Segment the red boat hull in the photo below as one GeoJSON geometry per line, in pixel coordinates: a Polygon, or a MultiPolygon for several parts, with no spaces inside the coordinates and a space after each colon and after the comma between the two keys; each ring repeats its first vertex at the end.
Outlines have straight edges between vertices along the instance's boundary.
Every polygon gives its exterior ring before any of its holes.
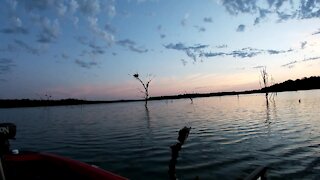
{"type": "Polygon", "coordinates": [[[127,179],[120,176],[91,165],[67,158],[51,154],[45,153],[39,153],[27,152],[29,153],[12,154],[8,154],[3,157],[3,164],[5,175],[7,180],[33,179],[58,180],[58,179],[75,180],[125,180],[127,179]]]}

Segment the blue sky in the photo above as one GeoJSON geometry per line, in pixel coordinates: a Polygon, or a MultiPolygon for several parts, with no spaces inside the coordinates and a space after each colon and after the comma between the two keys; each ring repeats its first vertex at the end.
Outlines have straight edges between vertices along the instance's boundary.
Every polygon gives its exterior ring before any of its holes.
{"type": "Polygon", "coordinates": [[[140,85],[130,74],[139,73],[143,79],[147,80],[150,73],[153,78],[150,89],[150,96],[167,95],[198,92],[210,92],[255,89],[259,88],[259,74],[261,67],[266,67],[269,74],[275,82],[315,75],[319,75],[320,55],[318,51],[320,44],[320,1],[312,0],[291,1],[273,0],[187,0],[183,1],[173,0],[48,0],[0,0],[0,21],[0,95],[1,99],[27,98],[36,99],[44,98],[48,95],[55,99],[66,98],[94,99],[105,100],[141,98],[140,85]]]}

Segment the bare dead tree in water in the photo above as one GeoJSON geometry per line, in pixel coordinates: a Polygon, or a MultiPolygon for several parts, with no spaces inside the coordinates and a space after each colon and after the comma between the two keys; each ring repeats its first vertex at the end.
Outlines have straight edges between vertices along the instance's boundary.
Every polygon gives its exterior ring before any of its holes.
{"type": "Polygon", "coordinates": [[[187,91],[185,91],[185,95],[190,99],[191,103],[192,105],[193,103],[193,99],[191,94],[187,93],[187,91]]]}
{"type": "Polygon", "coordinates": [[[139,75],[140,74],[136,73],[132,76],[139,81],[143,87],[144,89],[145,90],[140,92],[144,94],[145,103],[145,107],[147,107],[149,96],[149,87],[150,83],[152,80],[152,79],[149,74],[149,78],[146,82],[145,84],[139,77],[139,75]]]}
{"type": "MultiPolygon", "coordinates": [[[[270,92],[270,98],[269,96],[270,101],[274,101],[274,99],[277,94],[277,92],[270,92]]],[[[271,86],[275,85],[275,81],[273,77],[271,76],[270,78],[271,82],[270,86],[271,86]]]]}
{"type": "MultiPolygon", "coordinates": [[[[262,85],[263,87],[262,88],[265,93],[265,97],[268,104],[268,92],[267,88],[269,83],[268,80],[269,79],[268,74],[266,70],[266,67],[264,67],[260,70],[260,74],[262,79],[263,84],[262,85]]],[[[261,86],[261,83],[260,84],[261,86]]]]}

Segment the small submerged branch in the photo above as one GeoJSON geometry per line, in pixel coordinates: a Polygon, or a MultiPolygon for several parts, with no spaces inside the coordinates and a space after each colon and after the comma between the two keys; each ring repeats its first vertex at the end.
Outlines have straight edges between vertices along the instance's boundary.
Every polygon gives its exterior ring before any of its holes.
{"type": "Polygon", "coordinates": [[[189,127],[189,128],[185,126],[184,128],[180,129],[178,139],[179,142],[171,146],[170,145],[171,151],[171,159],[169,165],[169,172],[168,170],[169,175],[169,179],[172,180],[176,180],[176,167],[177,159],[179,155],[179,152],[182,148],[182,146],[187,138],[191,129],[191,127],[189,127]]]}

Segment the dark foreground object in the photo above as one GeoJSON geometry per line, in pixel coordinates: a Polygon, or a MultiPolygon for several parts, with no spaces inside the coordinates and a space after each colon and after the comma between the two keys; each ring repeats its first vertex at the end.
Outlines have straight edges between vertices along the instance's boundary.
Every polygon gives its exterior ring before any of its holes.
{"type": "Polygon", "coordinates": [[[256,180],[260,178],[260,180],[266,180],[267,178],[266,176],[267,168],[268,167],[262,166],[256,169],[248,176],[243,180],[256,180]]]}
{"type": "Polygon", "coordinates": [[[182,146],[187,138],[191,129],[191,128],[185,127],[179,131],[178,142],[175,144],[171,146],[170,145],[171,151],[171,159],[169,163],[169,171],[168,169],[169,179],[171,180],[175,180],[177,179],[176,174],[176,167],[177,159],[179,155],[179,151],[181,150],[182,146]]]}
{"type": "Polygon", "coordinates": [[[17,150],[11,151],[10,148],[9,139],[14,139],[16,132],[16,126],[11,123],[0,123],[0,180],[125,180],[127,179],[120,176],[91,165],[78,161],[56,155],[46,153],[26,152],[19,153],[17,150]]]}
{"type": "Polygon", "coordinates": [[[125,180],[126,178],[121,177],[110,172],[104,170],[97,167],[93,166],[77,161],[67,158],[51,154],[44,153],[26,152],[16,154],[7,154],[3,156],[3,165],[4,173],[6,180],[20,180],[25,179],[42,180],[59,180],[63,179],[70,180],[125,180]]]}

